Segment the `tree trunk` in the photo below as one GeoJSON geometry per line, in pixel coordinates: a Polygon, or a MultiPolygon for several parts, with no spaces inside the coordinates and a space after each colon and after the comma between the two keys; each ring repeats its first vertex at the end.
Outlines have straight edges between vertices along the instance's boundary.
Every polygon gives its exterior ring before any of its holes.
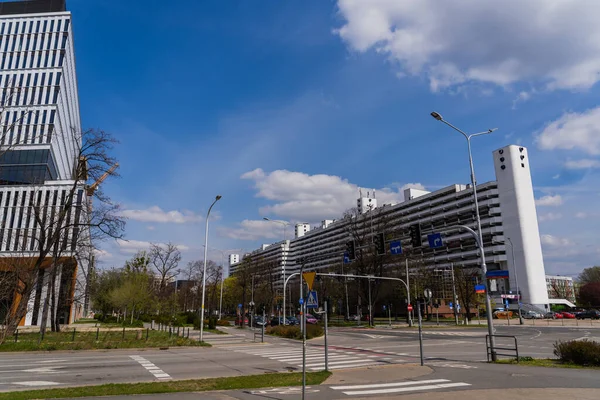
{"type": "Polygon", "coordinates": [[[52,283],[53,281],[51,277],[51,272],[55,267],[51,267],[44,275],[44,277],[47,277],[46,291],[43,304],[42,317],[40,323],[40,334],[44,335],[46,331],[47,327],[47,323],[50,303],[50,296],[52,283]]]}
{"type": "Polygon", "coordinates": [[[135,304],[132,309],[131,316],[131,320],[130,324],[133,325],[134,314],[135,308],[135,304]]]}

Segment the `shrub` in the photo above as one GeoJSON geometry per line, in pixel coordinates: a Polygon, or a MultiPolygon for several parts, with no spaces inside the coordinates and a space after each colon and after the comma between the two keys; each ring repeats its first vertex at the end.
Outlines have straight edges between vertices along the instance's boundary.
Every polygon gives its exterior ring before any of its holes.
{"type": "MultiPolygon", "coordinates": [[[[302,335],[299,326],[281,325],[276,326],[267,328],[266,333],[269,334],[286,338],[302,340],[302,335]]],[[[318,325],[307,325],[307,329],[306,334],[307,339],[318,337],[323,335],[323,328],[318,325]]]]}
{"type": "Polygon", "coordinates": [[[218,319],[216,323],[217,326],[231,326],[231,325],[230,321],[222,319],[218,319]]]}
{"type": "Polygon", "coordinates": [[[208,320],[208,328],[211,329],[216,329],[217,321],[217,317],[211,316],[208,320]]]}
{"type": "Polygon", "coordinates": [[[600,366],[600,343],[594,341],[582,340],[576,340],[564,342],[560,341],[554,344],[554,354],[559,358],[561,362],[567,362],[579,365],[600,366]]]}

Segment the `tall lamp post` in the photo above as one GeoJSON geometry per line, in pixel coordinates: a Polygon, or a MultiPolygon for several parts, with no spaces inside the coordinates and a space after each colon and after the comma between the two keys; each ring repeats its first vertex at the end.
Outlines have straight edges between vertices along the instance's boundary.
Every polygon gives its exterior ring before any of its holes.
{"type": "Polygon", "coordinates": [[[519,287],[517,267],[515,263],[514,250],[513,244],[511,239],[508,237],[506,238],[509,244],[510,244],[511,250],[512,261],[515,273],[515,279],[517,295],[518,309],[519,316],[519,320],[520,326],[524,324],[521,308],[521,303],[519,287]]]}
{"type": "Polygon", "coordinates": [[[442,122],[463,135],[467,141],[468,147],[471,180],[471,184],[473,192],[474,202],[477,224],[479,238],[478,242],[481,260],[481,271],[486,287],[486,312],[488,328],[488,333],[490,337],[490,350],[492,361],[496,361],[496,357],[494,331],[488,280],[487,279],[487,268],[485,259],[483,239],[481,226],[480,211],[479,213],[478,201],[474,168],[471,147],[471,138],[491,133],[498,128],[489,129],[486,131],[472,134],[468,134],[443,119],[443,118],[440,114],[434,111],[430,115],[438,121],[442,122]]]}
{"type": "Polygon", "coordinates": [[[200,329],[200,342],[204,341],[203,340],[204,317],[205,301],[206,277],[206,269],[208,246],[208,225],[210,212],[215,203],[223,197],[220,195],[216,195],[215,199],[209,208],[207,214],[205,226],[205,233],[204,256],[203,271],[202,294],[201,306],[200,329]]]}
{"type": "MultiPolygon", "coordinates": [[[[289,224],[289,222],[282,221],[269,219],[268,217],[263,217],[263,220],[276,223],[283,225],[284,241],[284,250],[285,252],[285,247],[287,243],[286,230],[286,229],[289,224]]],[[[286,315],[285,292],[285,288],[282,289],[284,290],[283,297],[283,325],[286,325],[286,315]]],[[[285,284],[285,279],[286,279],[285,275],[286,271],[285,272],[286,264],[286,259],[283,259],[283,263],[282,280],[285,284]]],[[[286,254],[286,258],[287,258],[287,252],[286,254]]]]}

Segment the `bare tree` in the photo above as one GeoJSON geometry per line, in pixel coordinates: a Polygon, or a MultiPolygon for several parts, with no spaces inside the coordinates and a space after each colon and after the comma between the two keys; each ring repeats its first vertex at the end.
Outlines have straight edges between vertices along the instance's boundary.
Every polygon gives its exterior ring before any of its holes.
{"type": "Polygon", "coordinates": [[[155,269],[159,276],[159,286],[161,290],[164,290],[168,282],[169,282],[179,274],[180,270],[178,269],[178,265],[181,260],[181,253],[175,244],[170,242],[165,245],[157,244],[151,244],[149,253],[150,263],[155,269]]]}
{"type": "MultiPolygon", "coordinates": [[[[23,220],[18,222],[9,234],[7,246],[13,243],[14,257],[3,257],[0,261],[3,270],[9,271],[13,276],[15,298],[11,309],[4,319],[5,327],[0,338],[0,343],[12,334],[27,312],[31,295],[39,286],[38,277],[45,274],[53,282],[60,281],[51,266],[59,259],[77,261],[77,245],[83,240],[89,242],[88,251],[93,248],[91,244],[108,237],[119,238],[123,235],[124,221],[119,215],[117,206],[99,190],[90,190],[86,183],[92,181],[95,185],[108,177],[116,175],[115,168],[116,160],[109,154],[116,142],[107,132],[97,130],[89,130],[82,133],[73,132],[72,142],[76,147],[76,164],[70,181],[64,181],[55,187],[32,185],[30,190],[24,191],[20,200],[20,205],[25,211],[23,220]],[[92,209],[92,200],[98,202],[92,209]],[[40,272],[50,267],[48,271],[40,272]]],[[[16,197],[13,205],[18,205],[16,197]]]]}

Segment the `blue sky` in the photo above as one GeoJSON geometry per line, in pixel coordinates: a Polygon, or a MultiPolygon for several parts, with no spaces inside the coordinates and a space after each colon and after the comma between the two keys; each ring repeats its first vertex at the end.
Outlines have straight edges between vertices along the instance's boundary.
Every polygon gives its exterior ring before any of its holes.
{"type": "MultiPolygon", "coordinates": [[[[600,117],[598,81],[600,77],[600,28],[593,19],[600,4],[562,0],[508,1],[500,11],[492,2],[464,0],[440,4],[431,0],[382,1],[280,1],[244,2],[68,0],[73,16],[82,126],[106,129],[122,142],[117,149],[121,178],[107,183],[103,189],[121,204],[128,218],[127,242],[105,242],[101,265],[116,266],[151,242],[180,244],[185,262],[200,258],[204,236],[204,216],[216,193],[224,196],[214,209],[209,246],[222,250],[249,249],[283,238],[282,226],[262,221],[263,216],[294,222],[335,218],[354,204],[358,187],[376,189],[381,202],[402,200],[401,189],[408,185],[434,190],[453,183],[466,183],[469,178],[465,139],[428,116],[434,109],[460,128],[473,133],[497,126],[499,130],[473,143],[478,182],[494,180],[491,151],[511,143],[529,147],[547,273],[571,275],[599,261],[600,246],[594,238],[600,222],[600,117]]],[[[210,257],[219,260],[219,252],[211,251],[210,257]]]]}

